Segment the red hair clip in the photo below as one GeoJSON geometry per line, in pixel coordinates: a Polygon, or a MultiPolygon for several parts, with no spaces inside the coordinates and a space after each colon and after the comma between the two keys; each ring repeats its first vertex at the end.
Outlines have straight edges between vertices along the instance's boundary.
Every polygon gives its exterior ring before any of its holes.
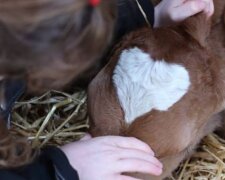
{"type": "Polygon", "coordinates": [[[99,5],[100,1],[101,0],[89,0],[89,4],[93,7],[95,7],[99,5]]]}

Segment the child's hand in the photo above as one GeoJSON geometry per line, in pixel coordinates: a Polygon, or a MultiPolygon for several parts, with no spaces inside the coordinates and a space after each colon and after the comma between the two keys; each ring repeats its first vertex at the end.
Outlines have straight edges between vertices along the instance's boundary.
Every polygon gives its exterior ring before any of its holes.
{"type": "Polygon", "coordinates": [[[214,7],[213,0],[162,0],[155,8],[155,23],[154,27],[166,26],[174,23],[182,21],[191,16],[203,11],[204,12],[206,13],[209,18],[212,15],[214,11],[214,7]]]}
{"type": "Polygon", "coordinates": [[[162,165],[154,156],[153,152],[148,145],[134,138],[123,137],[109,136],[99,137],[91,139],[92,138],[87,139],[87,138],[80,141],[69,144],[61,148],[66,155],[70,162],[73,168],[77,170],[78,173],[81,180],[126,180],[135,180],[137,179],[127,176],[121,174],[127,172],[134,172],[145,173],[154,175],[159,176],[162,172],[162,165]]]}

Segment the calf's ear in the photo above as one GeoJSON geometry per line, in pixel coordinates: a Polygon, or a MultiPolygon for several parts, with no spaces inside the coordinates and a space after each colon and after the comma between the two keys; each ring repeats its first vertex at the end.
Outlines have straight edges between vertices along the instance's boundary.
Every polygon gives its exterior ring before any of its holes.
{"type": "Polygon", "coordinates": [[[182,27],[185,31],[187,33],[194,39],[203,47],[205,47],[207,44],[207,38],[209,35],[211,28],[211,19],[207,18],[205,14],[203,13],[201,13],[189,18],[182,23],[182,27]]]}

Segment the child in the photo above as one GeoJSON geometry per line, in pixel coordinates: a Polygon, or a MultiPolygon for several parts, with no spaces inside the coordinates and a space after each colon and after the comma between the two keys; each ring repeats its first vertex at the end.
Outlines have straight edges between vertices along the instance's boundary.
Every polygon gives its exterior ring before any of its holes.
{"type": "MultiPolygon", "coordinates": [[[[29,165],[14,169],[6,169],[0,171],[0,179],[47,179],[69,179],[73,180],[78,179],[78,173],[81,180],[102,180],[100,179],[112,180],[123,179],[132,180],[136,179],[121,174],[124,172],[139,172],[159,175],[162,171],[162,166],[154,156],[153,152],[145,143],[133,138],[108,136],[96,138],[87,137],[78,142],[69,144],[60,148],[50,147],[43,149],[41,154],[29,165]]],[[[17,74],[24,71],[24,67],[31,67],[32,73],[27,78],[30,83],[30,87],[40,88],[47,86],[45,88],[62,86],[68,82],[60,82],[67,77],[62,70],[67,69],[66,63],[70,64],[72,60],[70,54],[73,50],[81,56],[75,56],[86,60],[97,58],[96,49],[90,53],[89,58],[81,53],[86,53],[88,52],[82,51],[87,43],[85,37],[76,37],[76,43],[73,45],[73,39],[62,37],[63,41],[62,46],[57,45],[59,33],[55,27],[55,23],[45,24],[39,29],[33,33],[34,26],[27,30],[25,38],[20,26],[13,18],[9,16],[1,21],[9,23],[7,28],[1,31],[11,36],[2,36],[14,38],[12,43],[10,38],[5,38],[9,41],[2,41],[10,44],[17,45],[21,37],[24,43],[22,49],[11,56],[7,55],[13,59],[16,58],[27,49],[31,50],[31,52],[27,51],[21,58],[27,59],[30,54],[33,55],[39,52],[45,52],[49,59],[40,55],[41,59],[41,63],[36,67],[42,67],[44,60],[52,60],[55,64],[52,73],[47,71],[51,66],[42,70],[41,68],[34,69],[33,61],[21,63],[19,58],[18,63],[10,69],[7,61],[3,61],[2,72],[9,70],[12,74],[17,74]],[[49,57],[61,57],[60,54],[56,54],[55,47],[58,51],[66,45],[68,41],[72,44],[65,49],[68,59],[66,62],[55,60],[49,57]],[[45,30],[47,35],[40,38],[38,32],[44,34],[45,30]],[[62,73],[57,74],[55,79],[53,74],[57,73],[54,68],[62,73]],[[33,45],[34,49],[29,49],[30,45],[33,45]],[[58,83],[51,83],[54,79],[58,83]],[[85,42],[83,47],[82,45],[83,40],[85,42]],[[44,77],[48,77],[47,82],[44,77]],[[42,71],[39,74],[38,70],[42,71]]],[[[212,0],[163,0],[155,9],[155,27],[157,27],[181,21],[190,16],[202,11],[206,12],[210,16],[213,12],[213,5],[212,0]]],[[[146,22],[153,23],[153,8],[148,0],[139,0],[137,5],[136,1],[126,0],[118,0],[118,17],[115,31],[114,42],[124,34],[139,27],[146,25],[146,22]]],[[[104,15],[112,13],[113,3],[108,6],[106,5],[112,1],[103,2],[82,0],[77,5],[82,7],[82,3],[86,1],[87,11],[78,11],[85,20],[86,16],[98,18],[104,15]],[[98,9],[105,8],[105,12],[98,9]]],[[[37,2],[50,3],[49,5],[59,10],[54,13],[47,14],[49,17],[57,15],[60,22],[64,22],[65,17],[58,16],[60,10],[51,3],[51,0],[45,1],[34,1],[37,2]]],[[[91,39],[96,39],[91,35],[88,40],[88,48],[93,47],[91,39]]],[[[72,68],[78,67],[80,61],[72,63],[72,68]]],[[[46,13],[43,16],[37,17],[37,23],[43,19],[40,18],[46,18],[46,13]]],[[[85,26],[85,22],[81,21],[76,28],[85,26]]],[[[26,25],[32,23],[27,16],[27,21],[23,22],[26,25]]],[[[103,44],[98,53],[103,54],[104,45],[103,44]]],[[[78,75],[75,73],[69,76],[69,80],[78,75]]],[[[106,28],[108,38],[110,36],[110,28],[106,28]]],[[[95,36],[104,34],[104,32],[96,32],[95,36]]],[[[24,8],[27,3],[17,4],[24,8]]],[[[0,20],[2,16],[1,13],[5,13],[0,7],[0,20]]],[[[97,22],[97,19],[90,19],[89,23],[93,21],[97,22]]],[[[98,29],[98,24],[90,28],[98,29]]],[[[7,43],[3,49],[7,50],[7,43]]],[[[110,23],[108,24],[113,24],[113,17],[110,23]]],[[[79,32],[79,28],[73,32],[79,32]]],[[[34,62],[40,62],[35,61],[37,57],[34,57],[34,62]]],[[[31,73],[27,70],[27,74],[31,73]]],[[[109,40],[106,40],[106,45],[109,40]]],[[[59,0],[54,2],[61,2],[59,0]]]]}

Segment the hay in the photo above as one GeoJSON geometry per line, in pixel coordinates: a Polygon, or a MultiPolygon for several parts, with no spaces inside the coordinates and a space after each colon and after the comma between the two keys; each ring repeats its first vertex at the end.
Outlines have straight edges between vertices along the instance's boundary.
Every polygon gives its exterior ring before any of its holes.
{"type": "Polygon", "coordinates": [[[86,93],[82,91],[71,94],[55,91],[50,91],[39,97],[35,97],[29,100],[24,101],[16,103],[12,115],[12,124],[11,133],[18,135],[27,137],[31,141],[32,147],[37,148],[41,147],[45,145],[55,145],[59,146],[76,140],[83,136],[85,132],[88,128],[88,123],[86,101],[86,93]]]}
{"type": "MultiPolygon", "coordinates": [[[[16,103],[12,116],[13,121],[11,133],[22,136],[28,137],[29,140],[34,148],[39,147],[37,148],[47,145],[54,145],[59,146],[77,140],[84,135],[88,128],[88,123],[86,99],[87,99],[85,91],[79,91],[71,94],[55,91],[51,91],[39,97],[35,97],[31,99],[16,103]]],[[[225,179],[225,141],[214,134],[211,134],[203,140],[200,146],[190,159],[187,160],[181,165],[170,179],[175,180],[221,180],[225,179]]]]}
{"type": "Polygon", "coordinates": [[[211,134],[204,138],[201,143],[199,148],[197,149],[196,153],[193,154],[191,158],[187,159],[178,169],[177,172],[174,173],[174,177],[171,177],[171,179],[182,180],[224,180],[225,178],[225,146],[225,140],[220,138],[215,134],[211,134]]]}

